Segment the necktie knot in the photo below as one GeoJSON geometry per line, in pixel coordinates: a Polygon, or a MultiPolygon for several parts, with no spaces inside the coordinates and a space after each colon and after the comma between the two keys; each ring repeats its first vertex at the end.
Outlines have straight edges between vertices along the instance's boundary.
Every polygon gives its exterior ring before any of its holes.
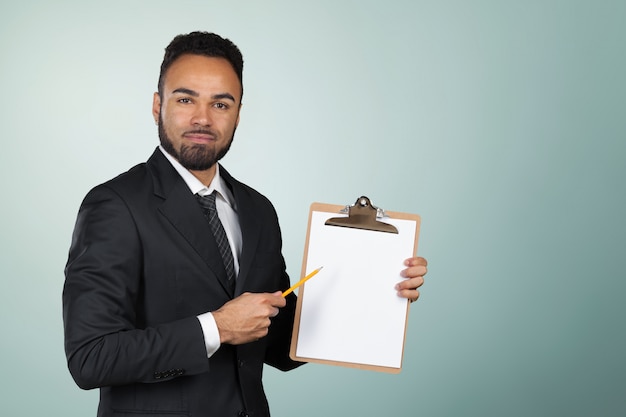
{"type": "Polygon", "coordinates": [[[203,210],[203,212],[209,221],[210,223],[212,217],[217,216],[217,212],[216,201],[217,191],[214,190],[211,194],[203,196],[199,194],[196,194],[196,197],[199,203],[203,210]]]}

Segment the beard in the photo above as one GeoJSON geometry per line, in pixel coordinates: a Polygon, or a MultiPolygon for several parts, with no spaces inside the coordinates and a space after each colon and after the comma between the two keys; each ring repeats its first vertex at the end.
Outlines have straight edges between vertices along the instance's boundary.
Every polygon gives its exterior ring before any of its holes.
{"type": "MultiPolygon", "coordinates": [[[[233,141],[236,128],[233,130],[233,134],[224,147],[220,148],[199,144],[195,144],[191,145],[181,144],[180,150],[176,150],[164,127],[163,120],[159,114],[158,126],[158,130],[161,146],[181,164],[185,168],[189,170],[202,171],[209,169],[213,166],[226,155],[233,141]]],[[[208,133],[216,136],[214,132],[209,129],[198,129],[194,132],[208,133]]]]}

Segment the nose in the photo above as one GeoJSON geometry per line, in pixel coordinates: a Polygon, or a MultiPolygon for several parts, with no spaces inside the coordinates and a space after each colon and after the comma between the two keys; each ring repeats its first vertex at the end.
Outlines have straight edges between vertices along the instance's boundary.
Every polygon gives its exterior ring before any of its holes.
{"type": "Polygon", "coordinates": [[[193,125],[208,126],[212,125],[211,109],[209,105],[200,104],[195,107],[191,122],[193,125]]]}

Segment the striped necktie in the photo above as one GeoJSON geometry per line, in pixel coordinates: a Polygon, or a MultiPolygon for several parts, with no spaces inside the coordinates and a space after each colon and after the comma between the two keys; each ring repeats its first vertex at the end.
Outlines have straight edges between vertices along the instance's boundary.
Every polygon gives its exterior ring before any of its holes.
{"type": "Polygon", "coordinates": [[[216,202],[216,197],[217,191],[213,191],[210,195],[203,196],[196,194],[197,199],[203,210],[204,214],[208,221],[221,255],[231,289],[234,289],[235,283],[235,277],[234,260],[232,252],[226,233],[217,213],[216,202]]]}

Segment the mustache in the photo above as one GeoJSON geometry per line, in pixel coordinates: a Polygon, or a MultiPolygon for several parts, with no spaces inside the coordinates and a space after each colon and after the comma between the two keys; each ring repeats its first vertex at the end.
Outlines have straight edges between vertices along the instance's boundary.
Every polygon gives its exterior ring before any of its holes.
{"type": "Polygon", "coordinates": [[[198,129],[189,130],[184,132],[183,135],[194,134],[199,134],[210,135],[214,137],[218,136],[216,132],[211,129],[207,129],[197,128],[198,129]]]}

